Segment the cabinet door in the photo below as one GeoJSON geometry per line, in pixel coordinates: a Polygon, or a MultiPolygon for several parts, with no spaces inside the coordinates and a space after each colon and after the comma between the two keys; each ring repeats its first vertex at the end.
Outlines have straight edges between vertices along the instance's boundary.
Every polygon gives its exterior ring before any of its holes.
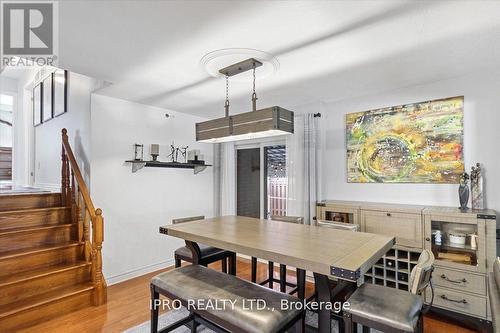
{"type": "Polygon", "coordinates": [[[425,248],[432,251],[435,257],[435,265],[459,270],[463,270],[482,273],[486,273],[486,227],[485,220],[467,217],[459,217],[434,215],[424,214],[425,226],[425,248]],[[451,242],[448,234],[458,234],[467,235],[465,244],[456,244],[451,242]],[[437,242],[431,234],[438,230],[442,233],[441,242],[437,242]],[[475,245],[471,243],[470,235],[476,235],[475,245]]]}
{"type": "Polygon", "coordinates": [[[370,233],[380,234],[389,236],[396,237],[396,244],[398,245],[416,248],[423,248],[423,222],[420,214],[386,212],[374,211],[363,211],[362,214],[363,218],[362,231],[370,233]]]}

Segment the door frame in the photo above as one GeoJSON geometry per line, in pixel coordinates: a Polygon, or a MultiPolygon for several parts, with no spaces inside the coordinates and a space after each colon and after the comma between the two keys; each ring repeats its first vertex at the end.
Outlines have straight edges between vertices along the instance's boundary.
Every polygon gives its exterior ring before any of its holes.
{"type": "MultiPolygon", "coordinates": [[[[264,148],[269,146],[282,145],[286,146],[286,137],[284,136],[282,137],[278,137],[259,139],[258,141],[250,140],[235,142],[234,147],[235,151],[234,152],[237,157],[237,150],[244,149],[251,149],[260,148],[260,194],[260,218],[265,220],[266,216],[264,211],[266,198],[264,198],[265,192],[264,188],[265,184],[264,159],[264,148]]],[[[234,163],[235,182],[234,195],[235,199],[237,195],[237,158],[235,158],[234,163]]],[[[235,207],[235,211],[237,211],[237,205],[235,207]]],[[[236,205],[238,200],[235,200],[236,205]]]]}

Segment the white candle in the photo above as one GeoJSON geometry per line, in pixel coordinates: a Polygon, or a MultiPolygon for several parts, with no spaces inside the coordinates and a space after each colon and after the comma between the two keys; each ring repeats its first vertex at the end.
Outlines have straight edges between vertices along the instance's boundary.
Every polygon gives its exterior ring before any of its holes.
{"type": "Polygon", "coordinates": [[[159,144],[151,144],[150,147],[150,154],[153,155],[159,155],[159,144]]]}

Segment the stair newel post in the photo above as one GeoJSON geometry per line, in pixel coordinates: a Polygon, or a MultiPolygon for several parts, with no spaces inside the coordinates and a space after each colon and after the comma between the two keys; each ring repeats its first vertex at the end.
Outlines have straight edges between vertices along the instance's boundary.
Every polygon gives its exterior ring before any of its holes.
{"type": "Polygon", "coordinates": [[[102,211],[99,207],[95,212],[95,218],[93,219],[92,242],[92,253],[94,268],[93,272],[94,276],[93,277],[95,289],[95,296],[94,301],[95,305],[100,305],[106,303],[106,285],[103,277],[102,270],[102,256],[101,249],[102,251],[103,233],[103,222],[102,211]]]}
{"type": "Polygon", "coordinates": [[[68,206],[67,197],[68,188],[69,184],[69,175],[67,174],[68,166],[68,159],[64,145],[64,142],[67,141],[67,130],[63,128],[62,133],[62,149],[61,160],[62,164],[61,171],[61,195],[62,205],[64,206],[68,206]]]}

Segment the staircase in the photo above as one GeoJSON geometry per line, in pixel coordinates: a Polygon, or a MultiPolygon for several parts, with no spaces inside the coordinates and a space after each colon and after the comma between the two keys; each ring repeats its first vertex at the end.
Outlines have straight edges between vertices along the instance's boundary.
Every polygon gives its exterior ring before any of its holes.
{"type": "Polygon", "coordinates": [[[102,261],[101,256],[103,220],[101,209],[95,210],[71,150],[65,130],[63,130],[62,177],[61,193],[48,193],[0,195],[0,332],[12,332],[87,306],[100,305],[106,303],[106,286],[102,273],[102,261]]]}

